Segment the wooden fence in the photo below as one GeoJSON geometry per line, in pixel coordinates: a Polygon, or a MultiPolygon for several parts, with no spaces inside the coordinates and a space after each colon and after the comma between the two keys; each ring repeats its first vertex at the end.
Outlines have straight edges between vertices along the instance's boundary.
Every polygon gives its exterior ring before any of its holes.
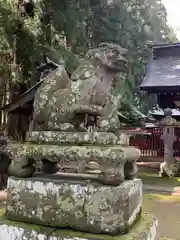
{"type": "MultiPolygon", "coordinates": [[[[155,128],[150,128],[146,129],[146,133],[144,134],[137,134],[131,137],[130,140],[130,145],[133,146],[134,146],[141,150],[142,156],[145,157],[163,158],[164,156],[164,144],[162,140],[161,141],[161,137],[163,133],[163,129],[161,128],[157,128],[153,127],[155,128]]],[[[176,158],[180,158],[180,128],[176,128],[175,130],[176,140],[174,143],[174,155],[176,158]]]]}

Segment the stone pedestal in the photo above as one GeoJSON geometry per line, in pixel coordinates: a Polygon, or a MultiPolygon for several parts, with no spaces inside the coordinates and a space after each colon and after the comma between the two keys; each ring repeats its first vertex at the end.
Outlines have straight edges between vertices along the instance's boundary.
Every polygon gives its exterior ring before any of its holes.
{"type": "Polygon", "coordinates": [[[158,228],[157,220],[153,217],[149,215],[143,215],[141,221],[132,228],[128,234],[124,235],[111,236],[107,235],[99,234],[92,234],[81,232],[74,231],[69,229],[63,230],[35,225],[30,224],[26,224],[7,220],[4,216],[4,210],[1,210],[0,215],[0,240],[30,240],[131,240],[129,239],[138,240],[158,240],[157,235],[157,226],[158,228]]]}
{"type": "Polygon", "coordinates": [[[173,173],[175,162],[173,146],[174,142],[176,139],[176,137],[174,131],[174,127],[164,127],[163,130],[163,134],[161,138],[163,140],[164,144],[164,162],[161,164],[160,168],[160,173],[163,174],[165,170],[165,174],[166,174],[170,177],[174,176],[173,175],[173,173]]]}
{"type": "Polygon", "coordinates": [[[176,163],[174,155],[174,141],[175,141],[177,137],[175,135],[175,127],[178,126],[178,123],[175,118],[172,117],[172,110],[170,109],[165,109],[164,111],[165,117],[160,121],[160,125],[163,126],[163,134],[161,138],[163,140],[164,144],[164,161],[160,166],[160,175],[163,176],[163,175],[171,177],[175,176],[175,174],[179,171],[178,166],[176,163]]]}
{"type": "MultiPolygon", "coordinates": [[[[32,177],[35,171],[32,166],[33,164],[43,162],[44,165],[45,159],[49,164],[49,171],[54,164],[58,164],[60,167],[59,171],[61,172],[62,176],[67,177],[66,173],[76,173],[76,178],[78,178],[79,174],[88,174],[89,172],[88,166],[92,161],[96,163],[98,167],[94,170],[98,170],[99,174],[95,175],[95,173],[92,178],[97,179],[104,184],[115,185],[117,186],[126,179],[133,178],[136,174],[136,162],[140,156],[140,150],[130,146],[112,145],[91,145],[91,141],[88,145],[68,145],[48,143],[41,144],[35,143],[31,143],[27,142],[23,144],[14,144],[16,143],[9,144],[9,148],[12,156],[13,162],[9,169],[10,174],[17,177],[32,177]]],[[[85,178],[90,179],[89,174],[85,178]]]]}
{"type": "Polygon", "coordinates": [[[10,178],[8,184],[8,198],[7,203],[6,216],[8,219],[26,222],[31,222],[35,224],[40,224],[45,226],[58,227],[69,227],[73,229],[96,233],[105,233],[114,235],[127,233],[139,217],[141,212],[142,204],[142,184],[141,179],[127,180],[117,187],[105,186],[94,182],[75,182],[70,180],[65,182],[57,179],[49,180],[41,178],[32,178],[26,179],[10,178]]]}
{"type": "Polygon", "coordinates": [[[108,132],[78,132],[48,131],[32,131],[32,132],[26,134],[26,141],[28,142],[35,143],[44,144],[44,143],[61,145],[64,144],[79,144],[104,145],[102,146],[109,145],[116,145],[127,146],[129,145],[129,141],[130,135],[124,132],[119,132],[116,136],[114,133],[108,132]]]}

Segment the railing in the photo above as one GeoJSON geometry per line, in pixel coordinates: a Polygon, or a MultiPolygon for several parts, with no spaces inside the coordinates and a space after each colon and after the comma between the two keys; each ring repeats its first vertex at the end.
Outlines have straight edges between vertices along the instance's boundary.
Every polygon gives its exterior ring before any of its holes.
{"type": "MultiPolygon", "coordinates": [[[[163,133],[163,129],[161,128],[147,128],[149,129],[145,129],[147,133],[145,134],[137,134],[131,137],[130,138],[130,145],[138,148],[141,150],[142,156],[146,157],[150,157],[163,158],[164,156],[164,144],[162,140],[161,141],[161,137],[163,133]]],[[[176,141],[174,143],[174,156],[176,157],[180,157],[180,128],[176,128],[175,130],[175,134],[177,137],[176,141]]]]}

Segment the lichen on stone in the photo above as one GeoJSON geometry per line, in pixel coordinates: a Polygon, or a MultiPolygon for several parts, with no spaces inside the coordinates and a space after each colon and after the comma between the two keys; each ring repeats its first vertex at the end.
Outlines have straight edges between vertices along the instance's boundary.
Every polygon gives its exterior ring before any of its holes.
{"type": "MultiPolygon", "coordinates": [[[[140,216],[142,207],[142,181],[135,178],[136,172],[136,161],[140,158],[141,151],[129,145],[129,135],[119,131],[120,124],[118,110],[119,98],[113,95],[114,78],[117,73],[125,71],[127,62],[124,56],[127,51],[116,44],[104,43],[96,49],[90,50],[86,56],[86,60],[75,70],[70,79],[65,69],[61,65],[45,77],[35,95],[32,128],[26,137],[26,142],[22,144],[8,143],[8,151],[11,155],[12,163],[9,169],[9,174],[16,177],[10,177],[8,183],[8,196],[6,210],[6,218],[23,222],[28,222],[51,227],[52,233],[42,235],[42,231],[24,230],[20,227],[0,225],[6,236],[13,233],[23,239],[71,240],[81,240],[98,239],[104,236],[107,240],[110,235],[117,235],[118,240],[125,239],[117,234],[128,233],[140,216]],[[107,234],[107,235],[95,235],[90,238],[84,233],[84,237],[78,236],[71,230],[72,235],[67,234],[62,230],[58,231],[59,227],[63,227],[81,231],[88,231],[92,233],[107,234]]],[[[155,240],[147,235],[142,240],[155,240]]],[[[148,228],[147,234],[150,232],[148,228]]],[[[117,239],[113,237],[109,239],[117,239]]]]}
{"type": "Polygon", "coordinates": [[[40,178],[42,179],[33,178],[24,180],[15,178],[10,178],[8,184],[8,196],[6,213],[6,217],[13,220],[26,221],[38,224],[54,227],[70,227],[74,229],[99,233],[105,233],[113,235],[129,231],[129,229],[134,223],[141,212],[142,202],[142,182],[138,179],[125,181],[120,185],[116,187],[106,186],[96,183],[90,183],[69,181],[55,180],[51,182],[46,179],[40,178]]]}
{"type": "Polygon", "coordinates": [[[70,80],[65,70],[62,66],[47,75],[40,87],[38,89],[35,95],[33,123],[33,130],[46,130],[44,131],[62,130],[62,124],[66,123],[71,124],[75,131],[80,131],[80,129],[85,129],[92,125],[96,124],[100,131],[104,129],[105,131],[112,130],[116,131],[120,127],[115,97],[113,97],[111,92],[113,87],[114,78],[118,72],[125,72],[127,61],[124,56],[127,51],[116,44],[104,43],[103,45],[99,45],[98,48],[89,51],[86,56],[86,60],[82,62],[78,68],[73,72],[70,80]]]}
{"type": "Polygon", "coordinates": [[[105,234],[96,234],[74,231],[71,229],[58,229],[54,228],[42,227],[38,225],[34,225],[27,223],[27,224],[20,222],[14,221],[10,221],[6,219],[4,214],[6,209],[1,209],[0,214],[0,239],[12,240],[11,236],[15,237],[15,239],[22,240],[79,240],[127,240],[131,239],[136,240],[156,240],[157,234],[157,219],[147,214],[143,214],[140,221],[138,221],[130,231],[127,235],[110,236],[105,234]]]}
{"type": "Polygon", "coordinates": [[[114,145],[128,146],[129,144],[129,137],[127,134],[123,133],[119,133],[117,134],[109,132],[76,132],[56,131],[31,131],[33,132],[27,134],[26,141],[32,143],[37,143],[46,144],[44,143],[52,144],[56,144],[60,145],[65,144],[75,144],[80,145],[84,144],[89,145],[114,145]]]}
{"type": "Polygon", "coordinates": [[[15,176],[20,177],[32,176],[34,172],[34,168],[31,166],[33,161],[35,162],[42,161],[45,159],[53,163],[59,163],[62,167],[67,166],[71,166],[71,170],[66,170],[71,172],[74,171],[78,173],[88,173],[86,167],[90,161],[94,161],[98,163],[100,172],[101,173],[98,178],[101,182],[118,185],[127,177],[132,179],[136,173],[136,162],[140,156],[140,151],[134,147],[115,145],[108,146],[103,146],[88,145],[84,146],[70,145],[62,146],[50,144],[31,144],[25,143],[23,144],[14,144],[8,145],[13,159],[13,163],[10,167],[10,173],[15,176]]]}

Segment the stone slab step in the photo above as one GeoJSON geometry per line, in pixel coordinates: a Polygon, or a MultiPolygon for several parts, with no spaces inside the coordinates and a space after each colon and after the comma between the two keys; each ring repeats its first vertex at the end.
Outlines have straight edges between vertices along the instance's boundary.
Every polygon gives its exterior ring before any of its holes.
{"type": "Polygon", "coordinates": [[[119,236],[114,236],[98,234],[91,234],[83,232],[79,232],[71,230],[61,230],[54,228],[43,227],[43,226],[29,224],[12,221],[8,221],[5,217],[5,209],[1,209],[0,214],[0,240],[25,240],[23,239],[30,240],[131,240],[129,239],[138,240],[157,240],[157,232],[158,224],[157,219],[147,214],[143,215],[141,219],[133,228],[128,234],[119,236]]]}
{"type": "Polygon", "coordinates": [[[6,213],[6,217],[11,220],[15,220],[25,222],[29,222],[54,227],[70,227],[73,229],[81,231],[88,231],[94,233],[103,233],[113,235],[128,232],[140,216],[142,207],[142,181],[139,179],[127,180],[117,187],[107,186],[93,182],[86,182],[82,181],[78,182],[69,180],[55,180],[44,178],[33,178],[23,179],[10,177],[8,181],[8,193],[6,213]]]}

